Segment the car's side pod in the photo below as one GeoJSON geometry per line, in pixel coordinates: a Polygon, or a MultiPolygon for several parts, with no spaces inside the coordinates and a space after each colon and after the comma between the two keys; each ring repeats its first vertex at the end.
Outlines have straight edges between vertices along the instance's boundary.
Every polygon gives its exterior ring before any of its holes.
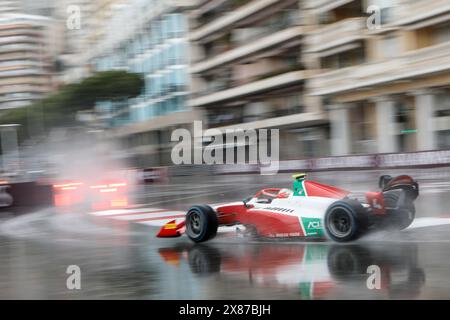
{"type": "Polygon", "coordinates": [[[408,199],[414,200],[418,197],[419,193],[419,186],[417,182],[411,177],[407,175],[402,175],[394,177],[387,175],[382,175],[379,179],[379,186],[383,192],[394,190],[404,190],[406,194],[408,199]]]}

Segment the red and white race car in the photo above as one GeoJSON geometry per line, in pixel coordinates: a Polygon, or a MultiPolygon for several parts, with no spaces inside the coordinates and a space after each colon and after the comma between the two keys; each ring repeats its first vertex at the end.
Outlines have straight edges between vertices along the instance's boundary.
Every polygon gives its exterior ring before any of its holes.
{"type": "Polygon", "coordinates": [[[381,191],[375,192],[367,192],[363,200],[358,200],[352,197],[349,191],[307,180],[305,174],[294,175],[293,189],[278,188],[262,189],[254,195],[242,201],[215,206],[201,205],[194,206],[188,210],[185,220],[177,224],[175,220],[169,222],[162,227],[157,236],[162,237],[177,237],[184,233],[194,242],[203,242],[214,238],[219,226],[245,225],[245,234],[265,238],[327,238],[339,242],[353,241],[371,230],[385,228],[396,230],[404,229],[411,224],[415,216],[415,208],[413,203],[419,194],[418,183],[409,176],[405,175],[394,177],[385,175],[380,177],[379,184],[381,191]]]}

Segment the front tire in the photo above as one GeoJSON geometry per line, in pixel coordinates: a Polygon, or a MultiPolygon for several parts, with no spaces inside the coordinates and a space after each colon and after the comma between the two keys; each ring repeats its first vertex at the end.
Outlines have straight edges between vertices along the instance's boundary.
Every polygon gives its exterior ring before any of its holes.
{"type": "Polygon", "coordinates": [[[324,220],[325,229],[328,236],[333,240],[337,242],[346,242],[355,240],[365,233],[367,231],[369,224],[367,212],[358,201],[350,199],[344,199],[335,202],[327,209],[324,220]]]}
{"type": "Polygon", "coordinates": [[[190,208],[186,216],[186,234],[192,241],[197,243],[206,241],[211,239],[215,237],[217,232],[218,226],[218,220],[217,216],[215,212],[212,208],[208,206],[199,205],[190,208]]]}

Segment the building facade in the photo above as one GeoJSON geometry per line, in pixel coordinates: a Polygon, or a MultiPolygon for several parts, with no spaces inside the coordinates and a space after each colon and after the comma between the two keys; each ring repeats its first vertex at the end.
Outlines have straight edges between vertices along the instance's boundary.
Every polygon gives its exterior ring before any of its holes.
{"type": "Polygon", "coordinates": [[[193,44],[193,58],[191,69],[193,84],[190,102],[191,107],[205,110],[209,127],[225,128],[280,128],[280,159],[295,159],[321,156],[418,151],[449,148],[450,120],[449,116],[450,98],[449,84],[450,4],[447,0],[430,1],[394,0],[375,0],[229,1],[205,0],[192,12],[193,26],[190,38],[193,44]],[[373,23],[373,5],[376,11],[376,19],[373,23]]]}
{"type": "Polygon", "coordinates": [[[8,109],[22,107],[26,106],[41,98],[53,89],[52,76],[53,72],[52,43],[49,37],[49,33],[51,21],[47,17],[7,12],[9,13],[0,14],[0,109],[8,109]]]}
{"type": "Polygon", "coordinates": [[[111,137],[120,141],[125,155],[137,166],[170,165],[171,135],[172,129],[182,127],[190,129],[194,120],[204,119],[204,128],[233,129],[280,129],[280,158],[284,160],[338,155],[418,151],[450,148],[450,5],[448,0],[290,0],[178,0],[174,1],[148,0],[98,0],[89,5],[88,34],[82,56],[90,72],[121,69],[144,74],[146,87],[137,98],[119,102],[103,101],[96,106],[111,132],[111,137]],[[372,11],[368,13],[368,8],[376,8],[375,25],[372,11]]]}
{"type": "Polygon", "coordinates": [[[306,94],[306,82],[315,71],[307,69],[303,57],[305,39],[312,27],[306,23],[301,0],[283,0],[232,1],[202,1],[192,13],[193,27],[190,34],[192,46],[191,76],[193,82],[189,105],[193,108],[199,108],[205,111],[207,127],[225,130],[234,128],[249,129],[280,129],[280,158],[285,159],[296,159],[300,157],[313,157],[325,155],[328,137],[328,120],[318,98],[306,94]]]}
{"type": "Polygon", "coordinates": [[[320,73],[309,80],[309,94],[321,97],[329,113],[331,133],[331,154],[338,155],[361,153],[384,153],[418,151],[450,148],[450,2],[445,0],[429,1],[396,0],[370,1],[345,1],[309,0],[304,4],[315,30],[307,39],[307,60],[310,68],[320,69],[320,73]],[[369,5],[377,5],[380,9],[381,26],[368,26],[366,12],[369,5]]]}
{"type": "Polygon", "coordinates": [[[122,7],[111,18],[106,28],[108,31],[100,43],[98,53],[93,60],[95,70],[101,71],[122,69],[142,74],[145,80],[145,87],[142,93],[136,98],[120,102],[103,101],[98,104],[97,110],[107,118],[107,123],[114,133],[113,137],[121,141],[125,155],[136,165],[142,166],[170,164],[170,133],[174,128],[185,125],[190,125],[191,119],[196,118],[196,112],[191,112],[187,104],[187,97],[189,90],[189,76],[188,69],[189,61],[187,36],[188,26],[186,11],[193,1],[176,1],[168,2],[155,0],[151,1],[134,0],[122,7]]]}

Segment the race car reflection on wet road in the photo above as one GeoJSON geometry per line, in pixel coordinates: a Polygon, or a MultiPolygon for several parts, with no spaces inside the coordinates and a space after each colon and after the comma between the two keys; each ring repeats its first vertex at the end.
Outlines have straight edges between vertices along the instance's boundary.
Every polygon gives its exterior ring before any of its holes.
{"type": "Polygon", "coordinates": [[[217,245],[190,245],[180,244],[173,247],[159,249],[159,253],[164,262],[176,268],[182,263],[188,263],[192,273],[201,276],[217,274],[241,281],[246,281],[252,285],[266,287],[276,287],[297,290],[300,299],[317,299],[326,298],[328,293],[333,290],[337,290],[341,284],[354,286],[355,290],[362,289],[367,292],[371,273],[367,271],[370,266],[379,266],[380,274],[379,288],[374,288],[377,294],[381,294],[384,298],[395,299],[414,298],[418,296],[425,282],[425,274],[423,269],[418,266],[416,244],[401,245],[387,251],[385,246],[349,245],[299,244],[267,244],[251,246],[237,245],[231,251],[229,246],[217,245]]]}

